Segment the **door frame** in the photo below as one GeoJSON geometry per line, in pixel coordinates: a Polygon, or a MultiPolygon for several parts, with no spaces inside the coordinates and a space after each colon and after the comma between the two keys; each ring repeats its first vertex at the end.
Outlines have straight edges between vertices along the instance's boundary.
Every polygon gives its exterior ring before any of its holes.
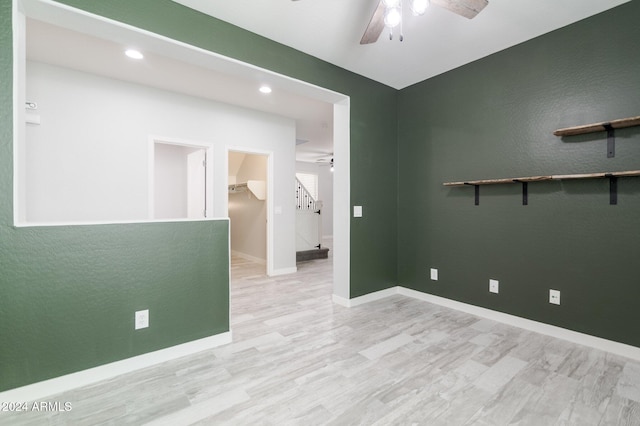
{"type": "Polygon", "coordinates": [[[148,156],[147,167],[148,173],[147,177],[148,187],[148,193],[147,218],[150,220],[157,220],[154,218],[155,212],[155,144],[161,144],[201,149],[205,150],[207,160],[205,169],[206,175],[205,179],[206,191],[205,197],[206,199],[206,213],[205,217],[198,219],[181,218],[181,220],[205,220],[213,216],[214,201],[213,178],[213,143],[209,142],[190,140],[178,138],[150,135],[148,138],[148,156]]]}

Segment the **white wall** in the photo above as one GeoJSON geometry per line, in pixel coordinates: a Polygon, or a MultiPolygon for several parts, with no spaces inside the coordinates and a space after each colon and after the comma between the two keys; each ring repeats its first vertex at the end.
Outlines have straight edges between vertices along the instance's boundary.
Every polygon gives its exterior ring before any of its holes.
{"type": "Polygon", "coordinates": [[[194,149],[176,145],[160,144],[155,144],[154,185],[155,203],[154,218],[158,219],[179,218],[187,218],[187,162],[186,160],[187,154],[194,149]]]}
{"type": "Polygon", "coordinates": [[[273,205],[281,208],[281,213],[273,216],[274,237],[273,264],[275,269],[295,268],[295,208],[291,200],[291,189],[295,174],[295,122],[291,119],[111,79],[35,62],[28,62],[26,91],[28,100],[38,103],[41,125],[27,125],[25,148],[25,192],[18,195],[25,210],[17,216],[25,218],[27,223],[67,223],[148,219],[148,165],[149,136],[154,136],[210,143],[213,148],[214,174],[213,196],[214,208],[213,217],[227,217],[227,148],[243,147],[272,153],[274,174],[273,205]]]}
{"type": "Polygon", "coordinates": [[[313,163],[296,161],[296,172],[318,174],[318,192],[319,200],[323,202],[322,221],[322,232],[324,237],[333,236],[333,173],[328,165],[321,165],[313,163]]]}

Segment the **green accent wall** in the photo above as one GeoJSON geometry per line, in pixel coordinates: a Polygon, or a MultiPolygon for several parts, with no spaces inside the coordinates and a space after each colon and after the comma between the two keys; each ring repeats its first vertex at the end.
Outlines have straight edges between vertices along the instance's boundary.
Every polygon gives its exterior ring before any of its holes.
{"type": "MultiPolygon", "coordinates": [[[[228,221],[15,228],[13,224],[13,134],[11,2],[3,1],[0,5],[0,342],[0,391],[10,389],[185,342],[228,331],[228,221]],[[140,309],[150,309],[150,328],[134,332],[133,312],[140,309]]],[[[203,48],[348,95],[351,102],[351,203],[363,205],[368,215],[351,223],[351,298],[395,285],[397,276],[397,123],[395,118],[398,94],[396,90],[167,0],[65,0],[60,2],[203,48]]]]}
{"type": "Polygon", "coordinates": [[[2,290],[0,330],[3,344],[0,353],[0,381],[4,389],[65,374],[224,332],[229,331],[228,240],[228,220],[207,222],[162,223],[5,229],[2,233],[2,290]],[[150,309],[150,328],[134,331],[134,311],[150,309]]]}
{"type": "Polygon", "coordinates": [[[398,280],[400,286],[640,347],[638,328],[640,236],[640,178],[620,178],[618,205],[609,205],[608,179],[529,183],[529,206],[522,206],[521,184],[480,187],[480,206],[474,206],[474,187],[444,188],[442,182],[539,175],[640,169],[640,127],[616,131],[616,158],[607,158],[605,133],[563,138],[552,135],[554,129],[640,115],[640,58],[637,45],[640,38],[640,2],[634,1],[399,91],[398,105],[399,129],[398,280]],[[561,306],[548,304],[548,289],[561,290],[561,306]],[[500,280],[500,294],[488,293],[489,278],[500,280]],[[439,281],[430,281],[429,267],[439,268],[439,281]]]}

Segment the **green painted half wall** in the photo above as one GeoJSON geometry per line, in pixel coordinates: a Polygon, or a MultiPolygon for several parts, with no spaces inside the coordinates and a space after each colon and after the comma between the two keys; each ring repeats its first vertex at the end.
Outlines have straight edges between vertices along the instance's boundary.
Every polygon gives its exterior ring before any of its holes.
{"type": "Polygon", "coordinates": [[[444,188],[442,182],[539,175],[581,173],[640,169],[640,126],[617,131],[616,158],[607,158],[605,133],[563,138],[552,135],[555,129],[640,115],[640,57],[637,52],[640,35],[640,2],[633,1],[609,11],[548,34],[405,89],[399,92],[399,212],[398,257],[399,285],[440,296],[640,347],[638,305],[640,298],[640,274],[637,263],[640,258],[640,178],[621,178],[618,182],[618,205],[609,205],[609,184],[608,179],[529,183],[529,206],[522,206],[521,184],[480,186],[480,205],[474,206],[474,187],[444,188]],[[561,306],[548,304],[549,289],[561,290],[561,306]],[[488,293],[489,278],[500,280],[500,294],[488,293]],[[431,267],[439,269],[439,281],[431,281],[428,271],[431,267]]]}

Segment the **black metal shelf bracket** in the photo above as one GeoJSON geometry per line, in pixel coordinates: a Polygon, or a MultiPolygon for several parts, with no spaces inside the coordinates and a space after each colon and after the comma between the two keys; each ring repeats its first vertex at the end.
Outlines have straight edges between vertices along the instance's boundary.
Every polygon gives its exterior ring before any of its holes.
{"type": "Polygon", "coordinates": [[[474,186],[475,197],[475,201],[474,205],[477,206],[479,205],[479,185],[465,182],[464,184],[466,185],[470,185],[474,186]]]}
{"type": "Polygon", "coordinates": [[[607,133],[607,158],[611,158],[615,157],[615,131],[611,124],[610,123],[606,123],[602,125],[605,129],[607,133]]]}
{"type": "Polygon", "coordinates": [[[617,203],[617,183],[618,177],[608,174],[605,176],[609,178],[610,194],[610,205],[616,205],[617,203]]]}
{"type": "Polygon", "coordinates": [[[514,178],[513,182],[518,182],[522,184],[522,205],[527,207],[528,203],[528,182],[519,180],[514,178]]]}

